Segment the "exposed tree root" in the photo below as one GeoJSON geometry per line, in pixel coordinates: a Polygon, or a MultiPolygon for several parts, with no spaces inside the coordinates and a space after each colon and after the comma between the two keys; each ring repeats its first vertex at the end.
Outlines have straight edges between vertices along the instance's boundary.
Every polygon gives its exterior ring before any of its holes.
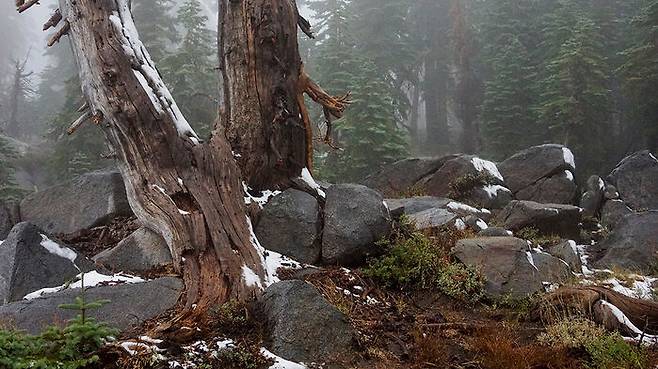
{"type": "Polygon", "coordinates": [[[650,301],[632,298],[611,290],[602,287],[590,286],[591,287],[562,288],[544,297],[535,312],[535,317],[549,322],[575,314],[584,315],[612,331],[619,331],[625,333],[638,334],[629,329],[628,325],[621,322],[608,306],[613,305],[620,310],[633,325],[644,333],[654,335],[658,333],[658,303],[650,301]]]}
{"type": "Polygon", "coordinates": [[[306,164],[308,169],[312,171],[313,165],[313,132],[309,113],[304,100],[304,94],[306,94],[315,102],[322,106],[325,119],[327,126],[327,130],[323,142],[333,148],[337,147],[333,144],[332,133],[332,123],[334,118],[339,119],[343,116],[346,107],[352,103],[349,92],[341,96],[331,96],[325,91],[307,75],[302,64],[298,81],[298,88],[297,101],[299,105],[306,134],[306,164]]]}

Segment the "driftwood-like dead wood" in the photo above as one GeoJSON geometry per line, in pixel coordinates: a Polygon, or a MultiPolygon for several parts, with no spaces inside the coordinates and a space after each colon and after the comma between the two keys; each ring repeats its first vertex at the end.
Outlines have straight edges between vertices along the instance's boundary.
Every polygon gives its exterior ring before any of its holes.
{"type": "Polygon", "coordinates": [[[600,309],[600,302],[604,301],[616,307],[623,312],[633,325],[651,335],[658,333],[658,303],[645,300],[632,298],[606,288],[595,286],[573,288],[562,288],[544,297],[535,312],[535,316],[547,321],[552,321],[573,313],[587,316],[609,329],[622,331],[626,329],[614,318],[600,309]]]}
{"type": "Polygon", "coordinates": [[[53,27],[56,27],[62,19],[62,15],[60,10],[58,9],[57,9],[48,21],[44,24],[43,28],[43,32],[53,27]]]}
{"type": "Polygon", "coordinates": [[[26,1],[22,0],[17,0],[16,3],[18,12],[21,13],[27,10],[33,6],[39,3],[40,0],[30,0],[26,1]]]}
{"type": "Polygon", "coordinates": [[[62,27],[49,39],[47,44],[49,48],[50,47],[59,42],[61,38],[62,37],[68,34],[70,29],[70,25],[68,21],[64,21],[64,23],[62,27]]]}
{"type": "Polygon", "coordinates": [[[307,167],[311,170],[313,166],[313,131],[310,116],[304,100],[304,94],[308,95],[312,100],[322,106],[327,128],[324,141],[329,146],[334,147],[332,137],[332,123],[334,118],[338,119],[342,118],[348,105],[352,103],[349,92],[341,96],[332,96],[327,93],[305,73],[302,65],[298,82],[298,94],[297,98],[306,132],[306,159],[307,167]]]}

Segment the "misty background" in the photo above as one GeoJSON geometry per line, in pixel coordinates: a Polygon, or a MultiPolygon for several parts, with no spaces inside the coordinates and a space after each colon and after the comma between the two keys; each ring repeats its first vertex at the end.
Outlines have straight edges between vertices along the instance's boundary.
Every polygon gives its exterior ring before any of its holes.
{"type": "MultiPolygon", "coordinates": [[[[331,123],[333,145],[316,143],[317,176],[328,181],[357,181],[386,164],[409,156],[438,156],[453,153],[472,153],[498,161],[525,147],[550,142],[565,144],[575,152],[581,184],[588,175],[606,173],[623,157],[640,149],[658,149],[658,2],[648,0],[297,0],[303,15],[312,22],[317,37],[312,40],[300,33],[300,50],[308,73],[332,95],[350,94],[353,101],[344,118],[331,123]]],[[[17,14],[11,1],[0,5],[0,106],[1,150],[0,197],[14,198],[89,171],[112,166],[112,153],[105,147],[100,129],[90,124],[69,135],[65,131],[80,115],[75,111],[82,103],[79,83],[66,38],[52,48],[46,48],[47,37],[54,32],[40,30],[54,9],[49,0],[23,14],[17,14]]],[[[201,134],[208,135],[218,110],[220,91],[216,52],[217,0],[133,0],[133,12],[140,35],[188,120],[201,134]]],[[[313,110],[317,138],[323,137],[328,125],[320,111],[313,110]]]]}

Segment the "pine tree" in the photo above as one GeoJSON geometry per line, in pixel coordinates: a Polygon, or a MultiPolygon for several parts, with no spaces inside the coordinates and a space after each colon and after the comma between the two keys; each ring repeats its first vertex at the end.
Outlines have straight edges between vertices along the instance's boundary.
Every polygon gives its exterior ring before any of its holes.
{"type": "Polygon", "coordinates": [[[516,35],[509,34],[498,40],[500,48],[491,62],[491,76],[485,85],[485,90],[482,115],[483,148],[486,154],[494,159],[501,160],[537,141],[535,136],[537,131],[535,115],[533,109],[533,87],[534,69],[531,65],[529,53],[516,35]]]}
{"type": "Polygon", "coordinates": [[[199,0],[187,0],[178,10],[176,20],[182,31],[182,40],[175,50],[161,62],[161,69],[163,76],[186,118],[199,133],[205,136],[210,133],[210,128],[216,117],[219,91],[218,90],[219,82],[217,78],[215,69],[218,64],[215,43],[216,33],[206,28],[207,17],[203,14],[199,0]]]}
{"type": "Polygon", "coordinates": [[[655,86],[658,86],[658,0],[651,0],[634,23],[640,35],[634,45],[626,50],[623,54],[626,60],[620,70],[624,77],[624,90],[630,96],[631,104],[634,108],[629,112],[628,119],[637,123],[629,126],[626,135],[630,146],[635,149],[645,147],[650,149],[655,153],[658,149],[658,90],[655,86]]]}
{"type": "Polygon", "coordinates": [[[156,65],[159,65],[162,60],[166,57],[172,47],[178,41],[178,34],[176,28],[176,23],[172,11],[174,3],[172,0],[133,0],[132,12],[141,40],[147,48],[156,65]]]}
{"type": "Polygon", "coordinates": [[[353,103],[345,117],[335,123],[340,139],[338,143],[341,149],[328,157],[324,164],[322,173],[327,180],[343,182],[360,180],[377,170],[379,166],[393,162],[404,157],[407,151],[407,145],[404,133],[396,126],[395,113],[387,83],[380,76],[376,66],[371,62],[362,59],[361,66],[353,77],[352,89],[353,103]]]}
{"type": "Polygon", "coordinates": [[[606,142],[610,132],[611,114],[610,110],[611,98],[609,68],[603,55],[600,29],[584,13],[576,14],[577,20],[570,37],[561,45],[555,57],[546,66],[546,77],[541,84],[541,99],[539,110],[542,121],[547,123],[553,141],[563,144],[573,149],[585,169],[579,172],[590,173],[603,169],[606,158],[606,142]]]}
{"type": "Polygon", "coordinates": [[[6,138],[0,136],[0,200],[5,201],[17,201],[21,199],[25,193],[17,184],[14,176],[15,174],[14,161],[17,157],[17,153],[6,138]]]}

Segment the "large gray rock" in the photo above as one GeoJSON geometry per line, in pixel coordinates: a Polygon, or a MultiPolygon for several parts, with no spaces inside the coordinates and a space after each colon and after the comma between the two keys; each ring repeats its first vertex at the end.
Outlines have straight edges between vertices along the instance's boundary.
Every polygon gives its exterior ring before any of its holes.
{"type": "Polygon", "coordinates": [[[391,215],[398,217],[403,214],[410,215],[434,208],[444,208],[449,203],[453,201],[453,200],[447,198],[428,196],[417,197],[396,199],[387,199],[385,200],[390,211],[391,215]]]}
{"type": "Polygon", "coordinates": [[[384,167],[382,169],[366,178],[362,183],[368,187],[376,190],[389,197],[397,197],[406,192],[410,191],[418,181],[437,170],[445,162],[446,158],[411,158],[399,161],[384,167]]]}
{"type": "MultiPolygon", "coordinates": [[[[496,185],[501,185],[503,180],[496,166],[493,162],[486,161],[471,155],[457,155],[452,158],[444,162],[442,166],[435,172],[431,175],[422,180],[419,184],[427,194],[434,196],[445,197],[451,196],[453,191],[453,185],[458,181],[462,181],[468,176],[472,176],[476,177],[483,174],[489,177],[489,184],[496,185]]],[[[459,194],[466,196],[471,194],[459,194]]],[[[473,187],[472,190],[478,187],[473,187]]]]}
{"type": "Polygon", "coordinates": [[[257,302],[258,309],[264,316],[269,335],[268,348],[274,353],[288,360],[308,362],[319,362],[336,360],[342,357],[350,357],[353,348],[354,332],[346,316],[325,300],[314,287],[304,281],[293,280],[276,283],[267,288],[257,302]]]}
{"type": "Polygon", "coordinates": [[[581,273],[582,269],[582,261],[579,253],[576,247],[576,242],[572,240],[565,240],[556,245],[550,246],[547,250],[548,253],[562,260],[575,272],[581,273]]]}
{"type": "Polygon", "coordinates": [[[532,201],[543,203],[572,204],[576,198],[577,188],[572,173],[568,171],[564,171],[555,175],[541,179],[530,185],[517,191],[515,195],[516,199],[532,201]]]}
{"type": "Polygon", "coordinates": [[[434,208],[409,215],[409,220],[412,221],[417,229],[422,230],[436,228],[440,228],[446,226],[453,225],[459,217],[458,215],[448,210],[441,208],[434,208]]]}
{"type": "Polygon", "coordinates": [[[658,209],[658,159],[648,151],[643,151],[634,154],[622,160],[607,178],[615,186],[621,197],[631,209],[637,211],[658,209]]]}
{"type": "Polygon", "coordinates": [[[469,202],[487,209],[502,209],[513,200],[513,194],[509,189],[501,185],[485,185],[485,186],[474,188],[468,198],[469,202]]]}
{"type": "Polygon", "coordinates": [[[453,250],[454,256],[464,264],[478,268],[486,278],[485,292],[489,298],[497,298],[510,295],[515,298],[521,298],[535,293],[544,291],[544,282],[554,283],[564,280],[569,276],[568,267],[558,259],[544,253],[531,252],[527,242],[524,240],[512,237],[484,237],[459,240],[453,250]]]}
{"type": "Polygon", "coordinates": [[[594,264],[603,268],[618,267],[629,270],[647,273],[654,272],[658,255],[658,211],[649,211],[647,212],[630,214],[623,217],[606,240],[602,241],[598,246],[602,251],[604,256],[594,264]]]}
{"type": "Polygon", "coordinates": [[[117,272],[121,271],[126,272],[143,272],[172,263],[172,257],[169,248],[165,241],[161,236],[146,228],[141,227],[137,230],[121,241],[114,248],[103,251],[94,257],[94,261],[110,270],[117,272]]]}
{"type": "Polygon", "coordinates": [[[364,186],[351,184],[332,185],[327,191],[324,212],[324,225],[322,244],[322,259],[326,264],[354,265],[364,262],[367,257],[376,255],[383,250],[374,243],[390,235],[392,224],[390,215],[382,196],[377,192],[364,186]]]}
{"type": "Polygon", "coordinates": [[[11,230],[20,220],[20,212],[18,204],[10,202],[11,203],[0,202],[0,240],[5,240],[11,230]]]}
{"type": "Polygon", "coordinates": [[[92,263],[83,257],[78,255],[72,250],[44,237],[43,232],[35,226],[29,223],[24,222],[16,225],[9,234],[7,238],[0,246],[0,304],[21,300],[26,295],[40,289],[62,285],[80,273],[76,266],[85,271],[89,271],[92,263]],[[74,259],[73,263],[69,258],[74,259]]]}
{"type": "Polygon", "coordinates": [[[580,202],[580,207],[583,208],[583,217],[596,217],[599,213],[604,200],[605,184],[603,180],[598,176],[594,175],[589,178],[587,182],[586,192],[582,196],[580,202]]]}
{"type": "Polygon", "coordinates": [[[627,215],[633,213],[633,210],[628,207],[624,201],[620,200],[607,200],[604,204],[601,210],[601,224],[609,230],[614,229],[622,218],[627,215]]]}
{"type": "Polygon", "coordinates": [[[577,239],[580,235],[580,229],[579,225],[582,219],[582,212],[580,208],[574,206],[561,204],[542,204],[534,202],[514,200],[507,206],[496,216],[496,223],[501,225],[510,230],[515,232],[527,227],[535,228],[541,233],[547,235],[557,235],[569,239],[577,239]]]}
{"type": "MultiPolygon", "coordinates": [[[[147,320],[154,318],[175,306],[185,288],[180,278],[166,277],[142,283],[105,286],[88,289],[86,293],[87,301],[106,299],[111,302],[98,309],[87,310],[87,315],[99,321],[106,322],[112,327],[122,330],[137,326],[147,320]]],[[[0,307],[0,322],[32,334],[39,334],[46,326],[60,324],[74,318],[78,311],[64,310],[57,307],[62,304],[72,303],[80,293],[80,289],[69,289],[34,299],[16,302],[0,307]]]]}
{"type": "Polygon", "coordinates": [[[575,171],[575,165],[572,152],[564,146],[553,144],[548,144],[529,148],[518,153],[507,159],[497,166],[505,179],[505,183],[512,192],[517,193],[525,188],[535,184],[545,178],[551,177],[567,171],[575,171]]]}
{"type": "Polygon", "coordinates": [[[321,224],[318,201],[308,193],[293,189],[289,189],[271,199],[261,213],[254,231],[262,245],[267,249],[280,253],[300,262],[308,264],[315,264],[320,260],[321,246],[320,238],[321,224]]]}
{"type": "Polygon", "coordinates": [[[53,234],[69,234],[103,224],[118,216],[131,216],[132,212],[128,203],[124,184],[121,175],[117,172],[93,172],[81,176],[71,181],[31,194],[21,202],[21,212],[22,220],[32,222],[47,232],[53,234]]]}

